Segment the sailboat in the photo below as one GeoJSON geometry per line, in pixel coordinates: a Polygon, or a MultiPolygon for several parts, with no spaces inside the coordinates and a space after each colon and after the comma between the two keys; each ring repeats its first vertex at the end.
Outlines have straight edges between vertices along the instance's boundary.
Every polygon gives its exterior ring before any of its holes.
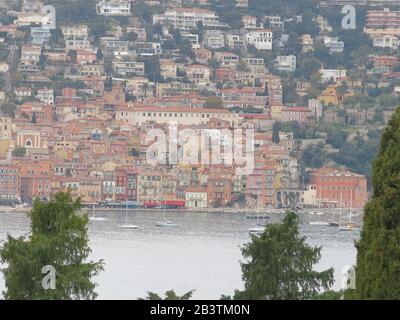
{"type": "MultiPolygon", "coordinates": [[[[324,221],[320,220],[316,221],[311,221],[310,220],[309,225],[324,226],[329,226],[329,222],[324,221]]],[[[315,212],[316,215],[322,215],[325,213],[321,212],[315,212]]],[[[319,209],[321,209],[321,205],[320,204],[319,209]]]]}
{"type": "Polygon", "coordinates": [[[258,194],[257,201],[257,226],[255,227],[250,228],[248,231],[250,234],[258,235],[262,234],[265,230],[266,225],[261,225],[258,220],[259,218],[259,207],[260,209],[259,202],[259,196],[258,194]]]}
{"type": "Polygon", "coordinates": [[[340,223],[339,226],[339,230],[342,231],[357,231],[360,229],[358,225],[356,223],[352,222],[352,203],[353,195],[353,191],[351,188],[351,196],[349,214],[349,221],[344,223],[340,223]]]}
{"type": "Polygon", "coordinates": [[[126,201],[125,212],[125,224],[118,226],[122,229],[138,229],[139,227],[135,225],[131,224],[128,223],[128,201],[126,201]]]}
{"type": "Polygon", "coordinates": [[[93,208],[92,212],[92,216],[89,217],[89,220],[92,221],[108,221],[108,219],[103,217],[96,217],[95,214],[96,205],[94,203],[92,210],[93,208]]]}
{"type": "Polygon", "coordinates": [[[169,228],[175,227],[179,226],[175,223],[167,219],[166,218],[166,206],[164,193],[163,184],[163,175],[161,181],[161,186],[163,202],[163,221],[156,222],[155,226],[156,225],[158,227],[169,228]]]}
{"type": "Polygon", "coordinates": [[[341,194],[340,204],[339,211],[339,220],[338,222],[334,221],[331,220],[329,223],[330,226],[333,227],[339,227],[341,223],[342,211],[343,204],[342,197],[342,192],[341,194]]]}

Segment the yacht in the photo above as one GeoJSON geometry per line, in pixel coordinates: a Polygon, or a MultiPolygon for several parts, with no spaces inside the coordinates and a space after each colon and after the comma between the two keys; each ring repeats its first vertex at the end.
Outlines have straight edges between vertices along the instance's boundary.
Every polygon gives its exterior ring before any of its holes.
{"type": "MultiPolygon", "coordinates": [[[[267,223],[263,224],[262,225],[259,221],[259,216],[258,212],[260,211],[259,198],[258,196],[257,199],[257,209],[256,222],[257,226],[251,228],[247,231],[251,234],[258,235],[262,234],[265,230],[267,223]]],[[[263,216],[267,217],[268,220],[269,218],[269,217],[264,215],[263,216]]]]}
{"type": "Polygon", "coordinates": [[[350,206],[349,213],[349,221],[347,222],[343,222],[343,224],[340,220],[339,226],[339,230],[342,231],[356,231],[360,230],[359,226],[357,224],[352,221],[352,189],[351,192],[350,206]]]}
{"type": "Polygon", "coordinates": [[[173,228],[178,226],[177,224],[167,219],[166,218],[166,214],[165,209],[166,211],[166,206],[164,194],[163,183],[163,177],[162,175],[161,184],[161,189],[163,201],[163,221],[156,222],[156,224],[154,224],[158,227],[165,228],[173,228]]]}
{"type": "Polygon", "coordinates": [[[360,230],[359,226],[356,223],[350,222],[346,223],[343,223],[343,224],[339,226],[339,230],[342,231],[358,231],[360,230]]]}
{"type": "Polygon", "coordinates": [[[323,221],[313,221],[309,222],[309,225],[324,226],[329,226],[330,224],[329,222],[323,221]]]}
{"type": "Polygon", "coordinates": [[[139,226],[131,224],[128,223],[128,201],[126,201],[125,212],[125,224],[120,225],[119,228],[124,229],[138,229],[139,227],[139,226]]]}

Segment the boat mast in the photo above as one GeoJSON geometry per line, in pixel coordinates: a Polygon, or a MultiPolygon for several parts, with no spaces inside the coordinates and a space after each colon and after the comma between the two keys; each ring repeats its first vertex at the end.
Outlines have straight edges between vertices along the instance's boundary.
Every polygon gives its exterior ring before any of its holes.
{"type": "Polygon", "coordinates": [[[351,195],[350,204],[349,219],[350,224],[352,221],[352,208],[353,192],[353,187],[351,187],[351,195]]]}
{"type": "Polygon", "coordinates": [[[163,211],[163,216],[164,220],[166,219],[165,216],[165,198],[164,194],[163,181],[163,174],[162,172],[161,179],[161,193],[162,197],[163,211]]]}
{"type": "Polygon", "coordinates": [[[342,210],[343,203],[342,200],[342,191],[340,195],[341,195],[340,205],[339,214],[339,225],[341,224],[342,210]]]}
{"type": "Polygon", "coordinates": [[[126,212],[126,221],[125,221],[127,225],[128,217],[128,203],[126,199],[125,214],[126,212]]]}

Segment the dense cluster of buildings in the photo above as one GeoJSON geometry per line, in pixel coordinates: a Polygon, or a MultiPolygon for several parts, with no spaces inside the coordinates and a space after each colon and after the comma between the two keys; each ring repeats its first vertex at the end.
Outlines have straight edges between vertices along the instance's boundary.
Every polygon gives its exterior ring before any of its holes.
{"type": "MultiPolygon", "coordinates": [[[[105,34],[95,36],[87,23],[58,24],[56,9],[35,0],[24,0],[18,11],[8,12],[13,19],[11,23],[0,25],[0,41],[8,56],[0,61],[0,72],[8,89],[0,91],[1,104],[16,103],[14,118],[3,114],[0,118],[0,203],[32,202],[35,198],[48,199],[58,191],[69,191],[87,203],[132,201],[145,206],[154,206],[166,201],[175,206],[184,206],[189,208],[242,205],[254,207],[285,207],[301,204],[312,206],[342,202],[345,206],[361,207],[367,199],[366,179],[357,175],[328,167],[315,173],[307,190],[301,185],[297,160],[293,155],[295,141],[292,133],[278,132],[279,142],[273,142],[272,126],[277,121],[307,124],[323,118],[324,106],[337,103],[343,96],[337,87],[348,78],[346,69],[327,69],[322,64],[317,72],[321,83],[330,83],[316,99],[296,104],[285,104],[282,78],[268,71],[270,63],[253,52],[271,52],[275,45],[284,48],[288,41],[288,35],[282,34],[286,22],[278,16],[266,16],[261,19],[244,14],[241,29],[233,30],[211,9],[205,7],[208,1],[197,1],[193,7],[174,5],[152,16],[152,23],[161,29],[153,35],[134,14],[133,0],[98,0],[94,10],[98,16],[130,18],[124,27],[115,22],[105,34]],[[234,132],[239,129],[253,131],[252,169],[250,173],[237,172],[243,163],[225,160],[214,163],[186,161],[160,163],[149,161],[148,149],[161,141],[152,132],[170,133],[172,123],[178,132],[189,130],[201,136],[200,132],[234,132]],[[177,42],[176,30],[191,51],[190,59],[170,42],[177,42]],[[200,27],[205,30],[200,36],[194,31],[200,27]],[[55,40],[55,28],[60,37],[55,40]],[[14,75],[20,77],[20,81],[13,80],[14,75]]],[[[397,47],[397,13],[369,11],[365,31],[374,36],[374,46],[397,47]]],[[[271,61],[275,70],[284,74],[294,73],[297,68],[297,56],[279,54],[271,61]]],[[[186,155],[198,152],[191,140],[169,139],[166,144],[176,146],[165,151],[169,156],[173,149],[184,159],[186,155]]],[[[373,57],[375,67],[390,71],[399,61],[390,55],[373,57]]],[[[340,39],[324,36],[323,43],[332,53],[340,53],[345,45],[340,39]]],[[[313,51],[314,38],[305,33],[299,40],[305,52],[313,51]]],[[[304,97],[311,84],[299,81],[296,85],[296,94],[304,97]]],[[[226,152],[226,142],[221,134],[217,135],[219,151],[226,152]]],[[[330,28],[323,17],[317,20],[322,31],[330,28]]],[[[235,141],[235,147],[245,149],[247,136],[243,140],[235,141]]],[[[236,7],[248,8],[248,0],[237,0],[236,7]]],[[[213,146],[208,145],[205,150],[211,153],[213,146]]]]}

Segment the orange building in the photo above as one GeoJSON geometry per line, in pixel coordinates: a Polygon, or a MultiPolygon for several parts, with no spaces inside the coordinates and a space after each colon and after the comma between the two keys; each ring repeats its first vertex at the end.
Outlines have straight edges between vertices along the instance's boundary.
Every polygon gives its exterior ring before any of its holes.
{"type": "Polygon", "coordinates": [[[316,197],[318,202],[323,203],[327,206],[340,207],[341,202],[343,208],[363,208],[368,199],[367,180],[364,176],[344,170],[326,167],[314,171],[310,176],[310,183],[312,187],[316,189],[316,197]]]}
{"type": "Polygon", "coordinates": [[[225,206],[232,200],[233,182],[233,171],[231,168],[221,165],[215,165],[210,168],[210,173],[208,177],[207,184],[207,191],[208,205],[209,207],[216,206],[225,206]]]}
{"type": "Polygon", "coordinates": [[[21,188],[20,174],[18,166],[4,165],[0,165],[0,203],[14,203],[19,201],[21,188]]]}

